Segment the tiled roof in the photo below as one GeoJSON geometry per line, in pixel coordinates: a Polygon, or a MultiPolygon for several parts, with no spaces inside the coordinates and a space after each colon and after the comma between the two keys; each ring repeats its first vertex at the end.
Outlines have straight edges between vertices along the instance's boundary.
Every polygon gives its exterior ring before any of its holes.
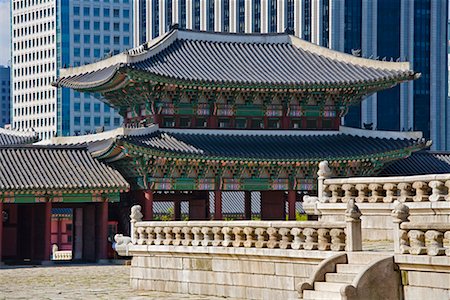
{"type": "Polygon", "coordinates": [[[117,79],[117,85],[125,84],[125,77],[120,78],[119,71],[126,73],[128,69],[143,71],[157,77],[184,82],[226,84],[287,86],[296,88],[314,85],[341,85],[389,81],[396,82],[414,79],[416,74],[409,68],[409,63],[400,63],[370,60],[349,55],[315,45],[286,34],[227,34],[174,30],[149,45],[148,49],[137,54],[132,50],[96,64],[65,70],[57,82],[58,86],[80,89],[97,88],[117,79]]]}
{"type": "Polygon", "coordinates": [[[0,191],[37,191],[41,190],[45,191],[54,190],[62,191],[79,190],[92,190],[115,191],[126,190],[130,187],[119,172],[91,157],[87,150],[80,147],[17,146],[13,147],[0,147],[0,191]]]}
{"type": "Polygon", "coordinates": [[[31,132],[22,132],[0,128],[0,146],[12,145],[23,144],[30,144],[37,141],[38,140],[36,134],[31,132]]]}
{"type": "Polygon", "coordinates": [[[250,159],[299,160],[346,159],[365,158],[382,153],[400,151],[407,148],[414,148],[414,151],[426,147],[427,143],[422,139],[394,139],[354,136],[347,134],[338,133],[329,135],[291,135],[281,132],[277,134],[269,135],[190,133],[155,131],[154,133],[142,136],[123,137],[122,140],[139,146],[167,152],[189,155],[208,157],[243,158],[250,159]]]}
{"type": "Polygon", "coordinates": [[[414,175],[437,174],[441,174],[450,173],[450,152],[439,152],[425,151],[422,151],[411,154],[408,158],[396,161],[388,165],[380,172],[379,176],[403,176],[414,175]]]}

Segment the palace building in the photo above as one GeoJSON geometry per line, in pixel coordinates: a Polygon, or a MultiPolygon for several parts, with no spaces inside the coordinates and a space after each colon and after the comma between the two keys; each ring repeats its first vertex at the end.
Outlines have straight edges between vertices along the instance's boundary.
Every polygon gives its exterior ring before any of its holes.
{"type": "Polygon", "coordinates": [[[244,191],[245,218],[251,218],[250,204],[252,192],[260,192],[261,219],[284,219],[287,205],[289,219],[295,219],[295,203],[301,200],[301,192],[314,193],[318,162],[328,160],[335,176],[355,176],[376,174],[387,164],[430,146],[418,132],[385,132],[354,129],[339,126],[350,105],[360,102],[363,97],[419,77],[410,67],[409,63],[371,60],[345,54],[315,45],[288,34],[243,34],[202,32],[178,29],[176,24],[170,32],[139,47],[93,64],[61,70],[60,77],[54,85],[84,92],[102,94],[102,100],[117,109],[124,118],[124,128],[90,137],[57,138],[52,141],[58,144],[87,144],[93,156],[118,170],[131,185],[130,197],[143,203],[145,219],[153,219],[154,201],[174,201],[174,219],[180,219],[180,202],[188,202],[190,219],[209,219],[211,210],[215,219],[222,219],[222,193],[228,191],[244,191]],[[213,201],[209,201],[209,195],[214,193],[213,201]]]}

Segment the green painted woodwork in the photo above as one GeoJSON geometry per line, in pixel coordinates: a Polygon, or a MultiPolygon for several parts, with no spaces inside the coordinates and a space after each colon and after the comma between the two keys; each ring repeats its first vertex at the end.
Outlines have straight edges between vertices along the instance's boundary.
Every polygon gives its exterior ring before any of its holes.
{"type": "Polygon", "coordinates": [[[93,198],[92,194],[88,193],[85,193],[81,194],[63,194],[63,202],[66,203],[70,203],[89,202],[93,202],[93,198]]]}
{"type": "Polygon", "coordinates": [[[36,203],[36,196],[33,194],[18,194],[14,196],[14,201],[13,203],[21,204],[26,203],[36,203]]]}

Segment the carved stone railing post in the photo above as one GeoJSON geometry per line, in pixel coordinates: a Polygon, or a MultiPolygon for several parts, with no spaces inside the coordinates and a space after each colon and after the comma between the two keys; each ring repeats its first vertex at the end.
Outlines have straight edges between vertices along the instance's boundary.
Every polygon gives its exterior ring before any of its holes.
{"type": "Polygon", "coordinates": [[[447,193],[445,197],[444,198],[445,201],[450,201],[450,180],[449,180],[445,182],[445,186],[447,189],[447,193]]]}
{"type": "Polygon", "coordinates": [[[192,244],[193,239],[193,235],[191,227],[187,227],[187,226],[182,228],[182,232],[184,235],[184,240],[182,241],[182,245],[185,246],[191,246],[192,244]]]}
{"type": "Polygon", "coordinates": [[[202,226],[201,231],[203,235],[203,240],[201,241],[201,245],[206,247],[212,245],[212,241],[213,235],[211,227],[203,227],[202,226]]]}
{"type": "Polygon", "coordinates": [[[255,228],[251,227],[245,227],[244,229],[244,233],[246,237],[244,244],[244,247],[249,248],[253,247],[255,243],[255,228]]]}
{"type": "Polygon", "coordinates": [[[341,202],[341,195],[340,195],[342,190],[340,185],[334,184],[332,184],[328,186],[328,188],[331,192],[331,197],[329,200],[329,202],[333,203],[337,203],[341,202]]]}
{"type": "Polygon", "coordinates": [[[427,230],[425,234],[425,242],[427,249],[427,253],[428,255],[433,256],[441,255],[445,253],[445,249],[443,246],[443,242],[444,234],[441,232],[437,230],[427,230]]]}
{"type": "Polygon", "coordinates": [[[319,163],[318,176],[318,195],[319,201],[324,203],[328,202],[327,196],[325,191],[323,190],[325,189],[324,184],[324,180],[331,177],[332,173],[330,167],[329,169],[328,161],[323,161],[319,163]]]}
{"type": "Polygon", "coordinates": [[[182,244],[182,228],[180,227],[173,227],[173,229],[172,231],[174,235],[174,238],[172,243],[174,246],[178,246],[182,244]]]}
{"type": "Polygon", "coordinates": [[[232,231],[235,237],[233,242],[232,243],[233,247],[239,247],[243,246],[244,240],[244,235],[243,228],[239,227],[234,227],[232,231]]]}
{"type": "Polygon", "coordinates": [[[224,236],[222,232],[222,228],[220,227],[214,227],[213,226],[212,231],[214,235],[214,238],[212,244],[214,246],[221,246],[223,241],[223,238],[224,236]]]}
{"type": "Polygon", "coordinates": [[[256,228],[255,232],[257,236],[257,240],[255,243],[255,247],[258,248],[263,248],[267,247],[268,236],[267,232],[265,228],[256,228]]]}
{"type": "Polygon", "coordinates": [[[362,241],[361,222],[361,218],[360,220],[361,213],[358,207],[353,200],[352,200],[347,203],[347,208],[345,213],[346,227],[346,233],[347,239],[346,246],[346,251],[362,251],[362,241]]]}
{"type": "Polygon", "coordinates": [[[420,255],[426,253],[427,251],[425,244],[425,233],[421,230],[410,230],[408,233],[409,242],[410,246],[409,253],[415,255],[420,255]]]}
{"type": "Polygon", "coordinates": [[[417,181],[412,184],[412,186],[415,190],[416,192],[414,198],[413,196],[413,201],[417,202],[426,201],[428,197],[427,191],[428,189],[428,184],[426,183],[421,181],[417,181]]]}
{"type": "Polygon", "coordinates": [[[146,245],[151,245],[153,244],[155,239],[156,239],[156,235],[153,227],[146,227],[145,230],[147,237],[146,245]]]}
{"type": "Polygon", "coordinates": [[[165,232],[165,237],[163,243],[165,245],[171,245],[173,241],[173,236],[172,227],[164,227],[163,230],[164,234],[165,232]]]}
{"type": "Polygon", "coordinates": [[[392,183],[387,183],[383,185],[383,189],[385,190],[386,194],[387,195],[383,198],[383,202],[388,203],[392,203],[397,200],[395,199],[397,198],[395,194],[396,190],[396,185],[392,183]]]}
{"type": "Polygon", "coordinates": [[[232,229],[229,227],[223,227],[222,229],[223,237],[222,246],[227,247],[233,246],[232,245],[232,229]]]}
{"type": "Polygon", "coordinates": [[[354,198],[354,194],[355,186],[351,184],[344,184],[342,185],[342,189],[344,192],[344,196],[342,197],[342,201],[343,203],[347,203],[349,200],[354,198]]]}
{"type": "Polygon", "coordinates": [[[293,240],[291,246],[292,249],[296,249],[296,250],[304,248],[303,247],[303,245],[305,241],[305,237],[301,228],[294,228],[290,230],[293,237],[293,240]]]}
{"type": "Polygon", "coordinates": [[[201,228],[199,227],[194,227],[193,226],[192,231],[194,238],[192,241],[192,245],[195,246],[199,246],[201,243],[203,239],[203,234],[202,236],[201,228]]]}
{"type": "Polygon", "coordinates": [[[446,242],[446,246],[445,244],[446,248],[445,253],[446,256],[450,256],[450,231],[446,231],[444,234],[444,239],[446,242]]]}
{"type": "Polygon", "coordinates": [[[138,245],[142,245],[146,243],[147,239],[147,235],[144,227],[139,227],[136,229],[137,235],[137,243],[138,245]]]}
{"type": "Polygon", "coordinates": [[[331,250],[334,251],[341,251],[345,250],[345,237],[346,239],[345,233],[343,229],[335,229],[337,228],[330,230],[331,242],[331,250]]]}
{"type": "Polygon", "coordinates": [[[401,229],[401,224],[405,222],[409,222],[408,218],[409,216],[409,209],[406,205],[401,202],[397,201],[393,210],[391,214],[393,220],[394,226],[393,230],[394,248],[394,253],[401,254],[408,253],[409,249],[409,244],[407,240],[407,235],[406,231],[401,229]]]}
{"type": "Polygon", "coordinates": [[[362,203],[368,201],[366,200],[368,197],[368,185],[366,184],[356,184],[356,186],[355,187],[358,192],[358,194],[356,198],[355,199],[357,203],[362,203]]]}
{"type": "Polygon", "coordinates": [[[269,227],[267,230],[268,236],[267,248],[277,248],[279,244],[279,235],[278,230],[277,228],[269,227]]]}
{"type": "Polygon", "coordinates": [[[330,230],[325,228],[321,228],[317,230],[318,236],[318,250],[323,250],[321,251],[328,250],[329,250],[331,245],[331,241],[330,230]]]}
{"type": "Polygon", "coordinates": [[[369,184],[369,188],[371,191],[371,195],[368,200],[368,202],[372,203],[381,202],[383,201],[383,196],[379,194],[381,194],[383,190],[382,187],[382,185],[377,183],[371,183],[373,184],[369,184]]]}
{"type": "Polygon", "coordinates": [[[165,235],[163,231],[163,227],[158,227],[160,226],[156,227],[155,226],[155,230],[156,238],[154,242],[155,245],[162,245],[165,238],[165,235]]]}
{"type": "Polygon", "coordinates": [[[432,190],[432,192],[430,196],[429,197],[429,201],[433,201],[432,202],[445,200],[445,186],[443,182],[441,181],[430,181],[428,185],[432,190]]]}
{"type": "Polygon", "coordinates": [[[135,206],[131,207],[130,220],[130,232],[133,245],[137,243],[138,235],[138,234],[135,229],[135,223],[137,222],[141,222],[142,220],[143,215],[141,212],[141,206],[139,205],[133,205],[135,206]]]}
{"type": "Polygon", "coordinates": [[[305,241],[303,247],[306,250],[314,250],[318,249],[318,234],[316,229],[312,228],[306,228],[303,231],[304,236],[305,234],[305,241]]]}
{"type": "Polygon", "coordinates": [[[279,243],[279,247],[282,249],[287,249],[291,247],[292,237],[290,230],[291,232],[291,230],[287,228],[280,228],[278,231],[281,237],[281,239],[279,243]]]}
{"type": "Polygon", "coordinates": [[[408,202],[412,201],[412,197],[411,192],[412,186],[410,183],[404,182],[402,182],[398,184],[397,187],[400,191],[400,196],[398,197],[398,201],[401,202],[408,202]]]}

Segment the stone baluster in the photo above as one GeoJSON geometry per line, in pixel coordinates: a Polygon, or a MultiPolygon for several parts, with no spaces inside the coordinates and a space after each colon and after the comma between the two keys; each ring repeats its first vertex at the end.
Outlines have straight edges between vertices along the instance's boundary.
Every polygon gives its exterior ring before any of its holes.
{"type": "Polygon", "coordinates": [[[256,228],[255,232],[257,236],[257,240],[255,243],[255,247],[258,248],[263,248],[267,247],[268,235],[266,229],[267,228],[256,228]]]}
{"type": "Polygon", "coordinates": [[[401,202],[397,201],[394,204],[394,208],[391,214],[393,221],[394,225],[393,229],[394,249],[394,253],[399,254],[404,254],[409,252],[409,244],[407,235],[407,231],[401,229],[401,224],[405,222],[409,222],[408,218],[409,216],[409,207],[401,202]]]}
{"type": "Polygon", "coordinates": [[[332,184],[327,188],[331,191],[331,195],[330,202],[332,203],[336,203],[341,202],[341,186],[336,184],[332,184]]]}
{"type": "Polygon", "coordinates": [[[137,243],[138,245],[142,245],[146,243],[147,237],[147,233],[146,235],[145,228],[143,227],[137,227],[136,229],[138,238],[137,239],[137,243]]]}
{"type": "Polygon", "coordinates": [[[388,203],[392,203],[397,200],[396,191],[396,185],[392,183],[387,183],[383,185],[383,189],[385,190],[386,195],[383,199],[383,202],[388,203]]]}
{"type": "Polygon", "coordinates": [[[279,236],[278,229],[273,227],[269,227],[267,230],[268,236],[267,248],[278,248],[279,246],[279,242],[280,238],[279,236]]]}
{"type": "Polygon", "coordinates": [[[358,207],[353,200],[347,203],[347,208],[345,212],[346,228],[346,235],[347,239],[346,244],[346,251],[362,251],[362,241],[361,222],[361,218],[360,220],[361,213],[358,207]]]}
{"type": "Polygon", "coordinates": [[[292,228],[291,231],[292,237],[293,235],[293,240],[291,244],[291,248],[297,250],[302,249],[305,242],[305,237],[301,228],[292,228]]]}
{"type": "Polygon", "coordinates": [[[214,238],[212,244],[212,246],[221,246],[223,241],[223,238],[224,236],[222,232],[222,228],[220,227],[214,227],[213,226],[212,231],[214,235],[214,238]]]}
{"type": "Polygon", "coordinates": [[[371,196],[368,198],[368,202],[372,203],[381,202],[383,201],[383,196],[381,195],[383,190],[382,187],[382,185],[377,183],[373,183],[368,185],[371,192],[371,196]]]}
{"type": "Polygon", "coordinates": [[[223,227],[222,230],[223,237],[222,246],[227,247],[233,246],[232,245],[232,229],[229,227],[223,227]]]}
{"type": "Polygon", "coordinates": [[[283,249],[287,249],[291,248],[291,245],[293,237],[292,236],[290,232],[291,230],[288,228],[280,228],[278,231],[280,236],[281,236],[279,244],[279,248],[283,249]]]}
{"type": "Polygon", "coordinates": [[[245,241],[244,242],[244,247],[246,248],[250,248],[254,246],[255,244],[255,228],[251,227],[245,227],[244,229],[244,233],[246,237],[245,241]]]}
{"type": "Polygon", "coordinates": [[[198,246],[202,244],[201,243],[203,239],[203,235],[200,227],[194,227],[193,226],[192,231],[194,238],[192,241],[192,245],[194,246],[198,246]]]}
{"type": "Polygon", "coordinates": [[[184,236],[183,240],[182,241],[182,245],[185,246],[190,246],[192,245],[193,237],[192,228],[187,226],[182,228],[182,232],[184,236]]]}
{"type": "Polygon", "coordinates": [[[318,249],[318,234],[316,229],[312,228],[305,228],[303,231],[304,236],[305,234],[305,241],[303,245],[303,248],[306,250],[314,250],[318,249]]]}
{"type": "Polygon", "coordinates": [[[445,251],[446,256],[450,256],[450,231],[446,231],[444,234],[444,245],[446,250],[445,251]]]}
{"type": "Polygon", "coordinates": [[[239,227],[234,227],[232,231],[234,235],[234,239],[232,243],[233,247],[239,247],[243,246],[244,240],[244,235],[243,228],[239,227]]]}
{"type": "Polygon", "coordinates": [[[182,244],[182,228],[180,227],[173,227],[172,231],[174,235],[174,238],[172,243],[174,246],[178,246],[182,244]]]}
{"type": "Polygon", "coordinates": [[[139,237],[135,227],[135,225],[137,222],[141,222],[143,216],[141,212],[141,206],[139,205],[135,205],[131,207],[130,220],[130,225],[131,239],[133,244],[136,244],[139,237]]]}
{"type": "Polygon", "coordinates": [[[442,232],[435,230],[427,230],[425,234],[425,243],[427,250],[427,254],[431,256],[436,256],[445,254],[445,249],[443,246],[443,239],[444,235],[442,232]]]}
{"type": "Polygon", "coordinates": [[[147,237],[146,245],[151,245],[153,244],[155,239],[156,239],[154,228],[155,227],[150,227],[146,227],[145,230],[147,237]]]}
{"type": "Polygon", "coordinates": [[[445,182],[445,186],[447,189],[447,194],[446,194],[444,199],[446,200],[444,201],[450,201],[450,180],[449,180],[445,182]]]}
{"type": "Polygon", "coordinates": [[[429,182],[428,186],[432,189],[431,194],[429,197],[429,201],[435,202],[436,201],[441,201],[445,200],[446,193],[445,188],[444,182],[435,180],[436,181],[433,181],[429,182]]]}
{"type": "Polygon", "coordinates": [[[345,231],[342,229],[335,228],[330,230],[331,241],[331,245],[330,247],[332,251],[341,251],[345,250],[345,240],[346,236],[345,235],[345,231]]]}
{"type": "Polygon", "coordinates": [[[428,187],[427,183],[421,181],[417,181],[412,184],[413,189],[414,188],[416,192],[414,196],[413,197],[413,201],[417,202],[426,201],[428,198],[428,192],[427,194],[428,187]]]}
{"type": "Polygon", "coordinates": [[[358,194],[356,198],[354,199],[359,203],[368,202],[368,185],[366,184],[356,184],[356,186],[355,187],[358,192],[358,194]]]}
{"type": "Polygon", "coordinates": [[[412,194],[411,189],[412,191],[412,186],[410,183],[406,182],[402,182],[398,184],[397,187],[400,191],[400,196],[398,197],[398,201],[401,202],[408,202],[412,201],[412,194]]]}
{"type": "Polygon", "coordinates": [[[164,245],[171,245],[173,241],[173,236],[172,227],[169,227],[167,226],[163,228],[163,232],[165,233],[165,238],[163,242],[164,245]]]}
{"type": "Polygon", "coordinates": [[[410,248],[409,252],[414,255],[418,255],[426,253],[427,250],[425,246],[425,235],[423,231],[419,230],[410,230],[408,233],[410,248]]]}
{"type": "Polygon", "coordinates": [[[203,240],[201,241],[201,245],[205,247],[208,246],[212,245],[213,239],[213,235],[211,227],[202,227],[201,230],[201,232],[203,236],[203,240]]]}
{"type": "Polygon", "coordinates": [[[162,245],[165,238],[165,235],[163,231],[163,227],[158,227],[160,226],[156,227],[155,226],[155,230],[156,238],[154,242],[155,245],[162,245]]]}
{"type": "Polygon", "coordinates": [[[322,198],[318,197],[317,196],[318,201],[324,203],[329,203],[330,201],[331,196],[331,192],[328,185],[323,184],[322,198]]]}
{"type": "Polygon", "coordinates": [[[319,201],[323,203],[327,203],[329,200],[329,194],[328,196],[329,187],[327,188],[325,187],[324,180],[331,177],[332,173],[330,168],[329,167],[328,161],[323,161],[319,163],[317,175],[318,175],[318,195],[319,201]]]}
{"type": "Polygon", "coordinates": [[[331,241],[330,230],[325,228],[321,228],[317,230],[318,236],[318,250],[323,250],[321,251],[329,250],[331,245],[331,241]]]}
{"type": "Polygon", "coordinates": [[[344,195],[341,200],[342,200],[343,203],[347,203],[349,200],[354,198],[355,190],[355,186],[351,184],[343,184],[342,187],[343,192],[344,190],[344,195]]]}

